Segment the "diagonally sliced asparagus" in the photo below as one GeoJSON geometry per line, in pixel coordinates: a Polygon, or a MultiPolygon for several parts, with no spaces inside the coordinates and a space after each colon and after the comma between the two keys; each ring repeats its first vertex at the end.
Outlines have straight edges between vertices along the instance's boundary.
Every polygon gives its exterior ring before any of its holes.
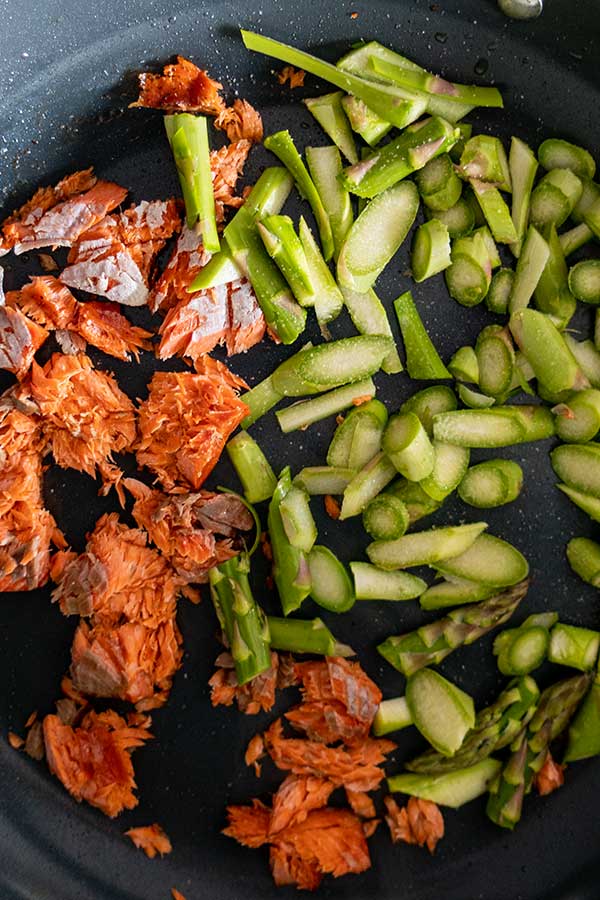
{"type": "Polygon", "coordinates": [[[358,157],[351,129],[342,105],[343,91],[338,91],[328,94],[313,98],[306,98],[303,102],[322,128],[351,164],[358,162],[358,157]]]}
{"type": "Polygon", "coordinates": [[[328,146],[326,147],[306,147],[305,152],[308,167],[312,178],[330,222],[334,246],[334,259],[338,256],[345,237],[353,222],[353,212],[349,193],[343,186],[339,177],[342,172],[342,164],[340,154],[336,147],[328,146]]]}
{"type": "MultiPolygon", "coordinates": [[[[356,329],[360,334],[381,335],[393,337],[387,314],[383,304],[372,289],[362,293],[343,286],[342,291],[345,305],[356,329]]],[[[382,370],[388,374],[394,374],[400,372],[403,368],[397,349],[393,347],[382,363],[382,370]]]]}
{"type": "Polygon", "coordinates": [[[367,549],[367,554],[372,563],[383,569],[398,569],[422,565],[434,565],[448,558],[455,557],[468,549],[487,526],[484,522],[465,525],[443,527],[406,535],[394,541],[377,541],[370,544],[367,549]]]}

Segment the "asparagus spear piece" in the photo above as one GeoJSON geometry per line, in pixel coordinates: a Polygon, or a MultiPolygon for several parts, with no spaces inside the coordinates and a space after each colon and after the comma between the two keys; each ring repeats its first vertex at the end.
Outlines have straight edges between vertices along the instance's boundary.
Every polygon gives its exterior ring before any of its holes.
{"type": "Polygon", "coordinates": [[[361,514],[369,502],[383,490],[393,479],[397,473],[394,466],[384,453],[379,453],[360,471],[356,473],[345,489],[340,516],[341,520],[361,514]]]}
{"type": "Polygon", "coordinates": [[[298,608],[309,594],[311,589],[310,573],[305,553],[291,544],[285,530],[280,509],[281,503],[292,487],[292,482],[289,467],[286,467],[281,474],[270,503],[268,517],[268,528],[273,554],[273,575],[279,594],[285,616],[298,608]]]}
{"type": "Polygon", "coordinates": [[[520,405],[518,406],[499,406],[492,409],[471,409],[442,413],[434,417],[434,438],[440,441],[472,448],[496,448],[551,437],[554,433],[554,423],[551,411],[542,406],[520,405]]]}
{"type": "Polygon", "coordinates": [[[561,440],[570,443],[585,443],[593,440],[600,429],[600,391],[592,388],[575,392],[564,401],[556,406],[552,410],[556,417],[556,433],[561,440]]]}
{"type": "Polygon", "coordinates": [[[420,482],[423,490],[437,501],[441,502],[459,486],[467,471],[470,458],[470,449],[433,440],[432,444],[434,453],[434,461],[433,468],[430,474],[420,482]]]}
{"type": "Polygon", "coordinates": [[[350,562],[350,568],[354,579],[356,600],[376,600],[401,601],[413,599],[423,593],[427,584],[421,579],[408,573],[384,571],[368,563],[362,562],[350,562]]]}
{"type": "Polygon", "coordinates": [[[436,116],[408,127],[401,135],[353,166],[347,167],[343,173],[343,182],[347,189],[360,197],[372,198],[423,167],[430,160],[449,150],[459,138],[459,131],[443,119],[436,116]]]}
{"type": "Polygon", "coordinates": [[[443,363],[424,326],[412,297],[411,291],[407,291],[394,301],[394,307],[401,331],[405,349],[407,370],[411,378],[418,379],[450,379],[450,374],[443,363]]]}
{"type": "Polygon", "coordinates": [[[556,486],[577,506],[585,512],[595,521],[600,522],[600,498],[596,497],[590,495],[572,488],[565,484],[557,484],[556,486]]]}
{"type": "Polygon", "coordinates": [[[245,429],[249,427],[256,421],[265,414],[282,399],[283,395],[274,388],[273,383],[272,376],[269,376],[248,391],[241,395],[241,399],[249,408],[249,413],[242,421],[241,425],[245,429]]]}
{"type": "Polygon", "coordinates": [[[600,445],[593,443],[570,445],[566,444],[556,447],[551,453],[551,464],[558,477],[570,487],[596,498],[600,498],[600,445]]]}
{"type": "Polygon", "coordinates": [[[295,403],[277,412],[276,416],[282,431],[286,433],[299,429],[303,429],[318,421],[341,412],[353,404],[362,400],[367,396],[374,396],[376,389],[371,378],[343,386],[323,394],[316,398],[295,403]]]}
{"type": "Polygon", "coordinates": [[[541,768],[545,761],[550,744],[561,734],[568,724],[589,686],[592,678],[591,674],[586,673],[562,681],[552,685],[542,692],[536,711],[526,730],[512,745],[512,754],[497,780],[491,785],[487,808],[487,814],[491,820],[502,827],[513,829],[521,817],[523,801],[530,789],[535,775],[541,768]]]}
{"type": "Polygon", "coordinates": [[[375,540],[392,540],[401,537],[407,530],[409,523],[408,511],[404,503],[398,498],[385,492],[372,499],[363,512],[363,525],[368,534],[375,540]]]}
{"type": "Polygon", "coordinates": [[[257,227],[265,247],[270,257],[274,260],[293,292],[300,305],[304,307],[315,305],[315,289],[311,279],[307,261],[303,246],[295,232],[291,218],[284,215],[270,215],[257,222],[257,227]]]}
{"type": "Polygon", "coordinates": [[[511,313],[528,306],[530,300],[538,284],[550,256],[550,249],[546,241],[534,227],[530,225],[520,252],[511,294],[509,301],[509,309],[511,313]]]}
{"type": "Polygon", "coordinates": [[[564,256],[567,257],[585,245],[594,238],[594,234],[587,224],[584,222],[571,229],[562,233],[559,236],[559,240],[564,256]]]}
{"type": "Polygon", "coordinates": [[[341,157],[336,147],[307,147],[305,151],[308,167],[312,178],[330,222],[334,246],[334,258],[337,259],[340,249],[353,221],[353,214],[350,196],[348,192],[343,186],[339,177],[343,171],[341,157]]]}
{"type": "Polygon", "coordinates": [[[367,547],[367,554],[372,563],[383,569],[398,569],[421,565],[430,565],[438,563],[442,560],[455,557],[468,549],[487,526],[484,522],[455,526],[446,526],[403,536],[395,541],[375,541],[367,547]]]}
{"type": "Polygon", "coordinates": [[[282,130],[266,137],[264,141],[264,147],[276,155],[286,167],[294,179],[298,190],[302,197],[309,202],[317,223],[325,260],[331,259],[334,250],[333,237],[330,221],[317,190],[297,150],[293,140],[288,130],[282,130]]]}
{"type": "Polygon", "coordinates": [[[465,503],[480,508],[494,508],[514,501],[520,494],[523,482],[523,472],[520,466],[514,461],[502,459],[493,459],[484,461],[468,469],[458,487],[458,495],[465,503]]]}
{"type": "Polygon", "coordinates": [[[356,474],[355,470],[345,467],[318,466],[303,468],[294,479],[294,483],[305,489],[309,495],[338,495],[343,493],[356,474]]]}
{"type": "Polygon", "coordinates": [[[460,646],[469,645],[510,618],[527,592],[529,581],[524,581],[480,603],[464,606],[454,610],[444,617],[407,634],[389,637],[377,647],[379,653],[395,668],[407,677],[425,666],[438,664],[460,646]]]}
{"type": "Polygon", "coordinates": [[[586,671],[592,669],[596,664],[600,647],[600,632],[585,628],[567,625],[563,623],[558,623],[553,627],[550,637],[550,644],[548,650],[548,659],[552,662],[586,671]]]}
{"type": "Polygon", "coordinates": [[[511,214],[517,236],[516,240],[511,246],[511,250],[518,259],[520,255],[529,217],[530,198],[534,183],[538,165],[535,155],[528,145],[519,139],[512,136],[509,158],[509,168],[512,185],[512,209],[511,214]]]}
{"type": "Polygon", "coordinates": [[[352,129],[371,147],[375,147],[384,136],[391,130],[392,126],[390,122],[384,119],[367,106],[365,102],[357,97],[347,94],[342,100],[342,105],[352,129]]]}
{"type": "Polygon", "coordinates": [[[388,61],[377,56],[373,56],[369,61],[375,72],[408,89],[417,89],[436,96],[442,95],[446,101],[475,106],[498,108],[503,108],[503,101],[500,93],[495,87],[484,87],[452,83],[425,71],[415,71],[388,61]]]}
{"type": "Polygon", "coordinates": [[[400,730],[412,724],[412,719],[406,699],[404,696],[381,701],[379,705],[377,712],[373,720],[373,724],[372,728],[374,736],[379,737],[394,731],[400,730]]]}
{"type": "Polygon", "coordinates": [[[445,270],[446,284],[451,297],[466,307],[474,306],[481,302],[487,294],[491,280],[492,267],[488,249],[482,233],[479,230],[468,236],[458,238],[454,240],[451,251],[451,266],[445,270]]]}
{"type": "Polygon", "coordinates": [[[568,744],[564,759],[565,763],[593,757],[600,753],[600,679],[597,673],[593,684],[571,723],[568,735],[568,744]]]}
{"type": "Polygon", "coordinates": [[[406,700],[413,723],[420,732],[438,752],[445,756],[453,756],[462,744],[466,734],[475,724],[474,699],[438,673],[428,668],[422,668],[408,678],[406,689],[406,700]]]}
{"type": "Polygon", "coordinates": [[[345,657],[355,655],[351,647],[337,641],[331,632],[320,618],[309,620],[268,616],[267,620],[271,639],[271,647],[276,650],[294,653],[308,653],[329,656],[341,656],[345,657]]]}
{"type": "Polygon", "coordinates": [[[432,219],[419,226],[414,235],[411,253],[411,264],[413,276],[416,282],[419,283],[445,270],[451,264],[450,245],[450,239],[447,227],[437,219],[432,219]]]}
{"type": "Polygon", "coordinates": [[[470,179],[470,183],[476,198],[481,208],[487,223],[495,240],[501,243],[513,244],[517,239],[517,234],[507,205],[496,187],[488,183],[474,179],[470,179]]]}
{"type": "Polygon", "coordinates": [[[446,385],[433,385],[416,392],[399,407],[402,413],[412,412],[418,417],[430,438],[433,436],[433,419],[439,413],[456,410],[458,404],[456,396],[451,388],[446,385]]]}
{"type": "Polygon", "coordinates": [[[310,553],[317,538],[317,529],[310,508],[308,492],[293,483],[279,505],[279,512],[286,536],[292,546],[306,553],[310,553]]]}
{"type": "Polygon", "coordinates": [[[494,586],[484,585],[465,579],[451,576],[452,580],[445,580],[435,583],[424,592],[419,598],[420,607],[427,610],[434,610],[479,602],[493,596],[497,590],[494,586]]]}
{"type": "Polygon", "coordinates": [[[327,465],[346,467],[356,470],[362,469],[373,457],[381,451],[381,440],[388,418],[387,408],[378,400],[370,400],[352,409],[338,426],[331,441],[327,455],[327,465]]]}
{"type": "Polygon", "coordinates": [[[323,257],[311,230],[302,216],[299,223],[299,234],[307,265],[307,269],[314,291],[314,305],[317,318],[323,334],[326,338],[330,337],[327,327],[342,311],[344,299],[326,262],[323,257]]]}
{"type": "Polygon", "coordinates": [[[364,101],[371,109],[398,128],[403,128],[418,118],[426,109],[427,101],[413,93],[392,85],[374,83],[364,78],[358,77],[314,56],[268,37],[241,29],[241,35],[245,46],[250,50],[256,51],[302,69],[354,95],[364,101]]]}
{"type": "Polygon", "coordinates": [[[480,534],[472,544],[459,555],[436,562],[434,567],[446,575],[462,578],[489,586],[506,587],[522,582],[528,575],[529,567],[525,558],[514,546],[490,534],[480,534]]]}
{"type": "Polygon", "coordinates": [[[254,600],[248,578],[250,567],[248,555],[243,554],[209,570],[209,580],[212,600],[234,661],[237,679],[241,686],[271,666],[270,643],[268,624],[263,612],[254,600]]]}
{"type": "Polygon", "coordinates": [[[534,295],[537,308],[541,311],[563,319],[570,309],[573,314],[575,308],[575,304],[571,295],[568,282],[568,270],[563,250],[554,225],[551,225],[545,232],[546,241],[549,252],[548,259],[535,288],[534,295]]]}
{"type": "Polygon", "coordinates": [[[512,335],[529,362],[537,378],[550,393],[558,393],[562,391],[589,387],[589,382],[583,373],[561,334],[548,316],[531,309],[521,309],[511,315],[509,325],[512,335]]]}
{"type": "Polygon", "coordinates": [[[449,758],[434,750],[426,751],[404,765],[410,772],[439,774],[474,765],[511,743],[517,737],[533,715],[540,695],[536,682],[529,675],[512,681],[500,694],[494,703],[478,712],[472,729],[467,733],[463,742],[455,754],[449,758]]]}
{"type": "Polygon", "coordinates": [[[269,499],[278,483],[271,466],[257,442],[245,432],[240,432],[227,443],[226,448],[230,459],[243,486],[244,494],[249,503],[257,503],[269,499]]]}
{"type": "Polygon", "coordinates": [[[340,251],[337,266],[338,279],[342,288],[348,288],[359,293],[365,293],[371,288],[379,275],[403,243],[415,219],[418,209],[419,201],[417,189],[411,182],[403,182],[392,187],[375,197],[360,214],[350,229],[340,251]]]}
{"type": "Polygon", "coordinates": [[[455,204],[448,209],[444,210],[433,210],[426,208],[425,213],[426,217],[430,219],[436,219],[445,225],[452,240],[469,235],[473,230],[475,226],[475,219],[473,211],[469,202],[465,197],[460,197],[455,204]]]}
{"type": "Polygon", "coordinates": [[[421,485],[416,482],[411,482],[405,479],[398,479],[387,488],[387,492],[392,493],[403,501],[407,508],[411,525],[434,512],[441,506],[441,501],[436,500],[426,493],[421,485]]]}
{"type": "Polygon", "coordinates": [[[499,138],[480,134],[470,138],[466,143],[460,161],[459,173],[466,179],[474,179],[493,184],[503,191],[512,191],[510,168],[504,148],[499,138]]]}
{"type": "Polygon", "coordinates": [[[348,161],[352,164],[358,162],[358,157],[351,129],[342,105],[343,91],[338,91],[314,98],[308,98],[303,101],[307,108],[348,161]]]}
{"type": "Polygon", "coordinates": [[[494,642],[493,651],[498,658],[498,668],[504,675],[526,675],[541,665],[547,655],[550,639],[550,629],[556,622],[558,618],[557,613],[546,613],[531,615],[517,628],[503,630],[496,638],[494,642]]]}
{"type": "Polygon", "coordinates": [[[498,775],[501,769],[501,763],[491,758],[487,758],[472,766],[439,774],[411,774],[405,773],[387,778],[388,787],[391,792],[401,792],[425,799],[443,806],[458,808],[485,793],[489,785],[498,775]]]}
{"type": "Polygon", "coordinates": [[[201,233],[205,249],[213,254],[220,250],[216,221],[214,195],[210,162],[210,150],[206,117],[181,113],[164,117],[165,127],[177,168],[185,204],[187,225],[189,229],[196,229],[201,233]]]}
{"type": "Polygon", "coordinates": [[[472,346],[466,345],[458,349],[452,357],[447,367],[452,376],[458,381],[465,382],[478,385],[479,379],[479,370],[476,351],[472,346]]]}
{"type": "Polygon", "coordinates": [[[315,545],[308,555],[308,562],[311,580],[311,597],[319,605],[331,612],[341,613],[349,610],[354,604],[356,599],[352,582],[344,566],[338,559],[327,547],[315,545]]]}
{"type": "Polygon", "coordinates": [[[571,268],[569,272],[568,279],[569,288],[575,297],[583,302],[596,305],[600,303],[600,260],[594,259],[590,259],[581,261],[571,268]]]}
{"type": "Polygon", "coordinates": [[[395,414],[389,419],[382,441],[382,447],[388,458],[399,473],[411,481],[421,481],[432,473],[435,458],[433,448],[426,431],[420,421],[414,413],[409,412],[395,414]]]}
{"type": "Polygon", "coordinates": [[[455,171],[450,154],[443,154],[429,161],[425,166],[416,173],[415,180],[424,203],[430,209],[436,211],[445,211],[457,204],[462,192],[462,183],[455,171]]]}
{"type": "Polygon", "coordinates": [[[581,147],[560,139],[546,139],[538,149],[538,156],[540,163],[546,170],[559,169],[568,169],[580,177],[594,178],[596,167],[594,160],[590,153],[581,147]]]}
{"type": "Polygon", "coordinates": [[[567,546],[566,554],[570,565],[574,572],[583,580],[595,587],[600,587],[600,545],[591,539],[583,537],[578,537],[570,540],[567,546]]]}
{"type": "MultiPolygon", "coordinates": [[[[358,292],[347,287],[342,287],[342,293],[345,305],[356,329],[360,334],[371,335],[381,335],[393,338],[392,332],[386,311],[382,303],[372,288],[365,292],[358,292]]],[[[382,363],[382,370],[388,374],[394,374],[400,372],[403,368],[397,349],[394,345],[382,363]]]]}

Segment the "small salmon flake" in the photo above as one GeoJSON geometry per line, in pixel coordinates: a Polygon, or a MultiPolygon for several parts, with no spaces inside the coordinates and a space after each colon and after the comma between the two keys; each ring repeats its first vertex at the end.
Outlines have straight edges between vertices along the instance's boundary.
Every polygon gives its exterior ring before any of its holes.
{"type": "Polygon", "coordinates": [[[173,900],[186,900],[185,896],[179,891],[175,888],[171,888],[171,893],[173,900]]]}
{"type": "Polygon", "coordinates": [[[226,107],[216,118],[214,124],[216,128],[225,131],[230,142],[235,142],[244,139],[259,144],[263,137],[263,128],[262,119],[259,113],[248,101],[241,99],[236,99],[231,107],[226,107]]]}
{"type": "Polygon", "coordinates": [[[306,73],[302,70],[298,70],[291,66],[287,66],[277,73],[277,78],[280,84],[283,85],[287,82],[289,82],[290,89],[294,89],[303,86],[306,73]]]}
{"type": "Polygon", "coordinates": [[[339,502],[331,495],[324,495],[324,501],[325,509],[328,516],[334,520],[339,520],[341,510],[339,502]]]}
{"type": "Polygon", "coordinates": [[[260,777],[261,771],[261,767],[259,761],[265,754],[264,741],[261,734],[256,734],[250,741],[247,748],[244,759],[247,766],[253,765],[255,771],[256,777],[260,777]]]}
{"type": "Polygon", "coordinates": [[[27,719],[25,723],[25,727],[27,728],[31,727],[36,720],[38,715],[37,710],[31,713],[27,719]]]}
{"type": "Polygon", "coordinates": [[[159,853],[161,857],[172,851],[172,845],[170,840],[161,827],[156,822],[152,825],[132,828],[123,833],[129,837],[136,847],[143,850],[150,859],[154,858],[159,853]]]}
{"type": "Polygon", "coordinates": [[[15,733],[9,730],[8,735],[8,741],[10,745],[13,749],[18,750],[22,748],[25,743],[24,739],[15,733]]]}
{"type": "Polygon", "coordinates": [[[260,540],[261,548],[263,554],[268,561],[273,561],[273,555],[272,548],[267,532],[262,532],[260,536],[260,540]]]}
{"type": "Polygon", "coordinates": [[[564,771],[565,767],[555,762],[549,750],[542,767],[535,777],[535,785],[541,797],[549,794],[561,787],[564,783],[564,771]]]}
{"type": "Polygon", "coordinates": [[[378,827],[382,820],[375,818],[363,822],[363,832],[366,838],[368,839],[373,836],[378,827]]]}
{"type": "Polygon", "coordinates": [[[354,11],[350,13],[350,18],[354,20],[358,19],[359,15],[359,13],[355,11],[354,11]]]}
{"type": "Polygon", "coordinates": [[[222,85],[209,77],[206,71],[200,69],[188,59],[178,55],[176,63],[164,65],[162,74],[152,73],[140,73],[138,77],[140,91],[138,99],[129,106],[164,110],[168,112],[198,112],[210,115],[216,115],[224,109],[225,105],[220,93],[222,85]]]}
{"type": "Polygon", "coordinates": [[[341,425],[345,420],[345,418],[342,414],[338,414],[336,417],[336,421],[335,419],[337,425],[341,425]]]}
{"type": "Polygon", "coordinates": [[[352,403],[356,407],[360,406],[372,400],[372,395],[366,394],[367,395],[362,395],[353,399],[352,403]]]}
{"type": "Polygon", "coordinates": [[[430,852],[434,853],[437,843],[444,835],[444,822],[441,812],[435,803],[420,798],[410,797],[406,806],[400,808],[391,796],[386,796],[384,800],[387,810],[385,818],[390,830],[393,843],[401,841],[410,844],[415,844],[422,847],[426,845],[430,852]]]}

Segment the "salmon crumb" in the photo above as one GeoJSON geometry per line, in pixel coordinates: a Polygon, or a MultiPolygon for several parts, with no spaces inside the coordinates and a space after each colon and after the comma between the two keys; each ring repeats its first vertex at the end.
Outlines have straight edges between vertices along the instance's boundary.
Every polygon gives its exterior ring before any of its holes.
{"type": "Polygon", "coordinates": [[[30,714],[25,723],[25,728],[27,728],[31,727],[36,720],[38,715],[37,710],[35,710],[30,714]]]}
{"type": "Polygon", "coordinates": [[[421,846],[427,846],[430,852],[433,853],[439,840],[444,836],[444,822],[441,812],[435,803],[420,798],[410,797],[406,806],[399,808],[396,802],[390,795],[383,799],[387,809],[386,820],[394,843],[400,841],[421,846]]]}
{"type": "Polygon", "coordinates": [[[261,533],[260,538],[261,549],[265,558],[269,561],[273,561],[273,555],[272,548],[267,531],[261,533]]]}
{"type": "Polygon", "coordinates": [[[362,395],[353,399],[352,403],[356,407],[360,406],[372,400],[372,395],[366,394],[367,395],[362,395]]]}
{"type": "Polygon", "coordinates": [[[358,19],[359,15],[359,13],[355,11],[354,11],[350,13],[350,18],[354,20],[358,19]]]}
{"type": "Polygon", "coordinates": [[[341,425],[345,421],[345,417],[341,414],[339,414],[336,416],[336,420],[335,420],[337,425],[341,425]]]}
{"type": "Polygon", "coordinates": [[[338,520],[340,516],[340,505],[338,501],[331,495],[324,495],[324,501],[325,509],[328,516],[334,520],[338,520]]]}
{"type": "Polygon", "coordinates": [[[261,771],[261,766],[259,761],[265,754],[265,750],[264,741],[262,735],[256,734],[250,741],[247,748],[244,759],[247,766],[253,765],[255,771],[256,777],[260,777],[261,771]]]}
{"type": "Polygon", "coordinates": [[[173,900],[186,900],[186,899],[182,893],[175,888],[171,888],[171,892],[173,900]]]}
{"type": "Polygon", "coordinates": [[[172,845],[170,840],[162,828],[156,823],[149,826],[144,826],[130,829],[123,833],[129,837],[136,847],[143,850],[149,858],[153,858],[158,854],[162,856],[172,851],[172,845]]]}
{"type": "Polygon", "coordinates": [[[20,736],[10,730],[8,733],[8,741],[10,745],[13,749],[18,750],[24,746],[25,742],[20,736]]]}
{"type": "Polygon", "coordinates": [[[546,758],[542,767],[535,777],[535,785],[541,797],[549,794],[561,787],[564,783],[564,766],[555,762],[550,752],[548,751],[546,758]]]}
{"type": "Polygon", "coordinates": [[[298,70],[291,66],[287,66],[277,73],[277,78],[280,84],[283,85],[287,82],[289,82],[290,89],[294,89],[303,86],[306,73],[302,70],[298,70]]]}

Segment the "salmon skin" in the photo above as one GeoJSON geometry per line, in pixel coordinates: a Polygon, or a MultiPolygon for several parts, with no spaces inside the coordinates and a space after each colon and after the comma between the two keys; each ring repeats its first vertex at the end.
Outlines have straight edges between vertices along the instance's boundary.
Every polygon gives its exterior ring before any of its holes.
{"type": "Polygon", "coordinates": [[[170,112],[195,112],[216,115],[224,109],[225,104],[219,92],[223,88],[220,83],[210,78],[205,70],[201,70],[189,60],[178,55],[176,63],[165,65],[162,74],[144,72],[138,75],[140,92],[137,100],[129,106],[158,109],[170,112]]]}

